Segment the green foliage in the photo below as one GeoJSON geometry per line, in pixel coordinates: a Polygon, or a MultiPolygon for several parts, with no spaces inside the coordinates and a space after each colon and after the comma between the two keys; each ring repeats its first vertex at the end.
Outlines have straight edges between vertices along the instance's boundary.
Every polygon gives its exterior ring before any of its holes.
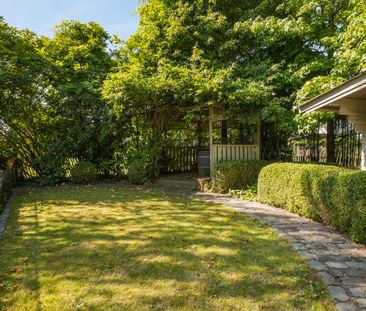
{"type": "Polygon", "coordinates": [[[145,175],[149,178],[154,178],[159,177],[160,173],[160,160],[161,148],[160,148],[156,146],[151,146],[148,144],[139,147],[139,149],[130,151],[128,155],[128,161],[129,163],[135,161],[133,160],[139,159],[144,163],[145,175]]]}
{"type": "Polygon", "coordinates": [[[30,166],[33,159],[43,156],[52,137],[46,129],[51,121],[48,115],[49,109],[45,104],[47,95],[44,88],[48,81],[51,65],[38,51],[40,42],[34,34],[28,31],[20,31],[6,24],[0,16],[0,136],[0,157],[8,158],[17,155],[20,161],[25,162],[30,166]]]}
{"type": "Polygon", "coordinates": [[[211,186],[213,191],[222,193],[226,193],[230,190],[235,190],[242,189],[246,187],[257,183],[258,176],[262,168],[272,163],[272,162],[260,160],[237,160],[235,161],[225,161],[213,168],[212,173],[212,184],[211,186]]]}
{"type": "Polygon", "coordinates": [[[52,71],[53,77],[48,86],[51,90],[48,95],[47,101],[57,122],[57,138],[52,147],[57,151],[66,154],[71,158],[81,158],[98,162],[111,159],[113,155],[113,143],[114,133],[118,133],[117,127],[114,123],[108,107],[102,99],[100,89],[103,82],[112,65],[111,57],[108,52],[107,47],[109,37],[106,31],[96,22],[84,23],[73,21],[65,21],[55,27],[55,34],[51,39],[43,38],[41,54],[56,68],[52,71]]]}
{"type": "MultiPolygon", "coordinates": [[[[98,23],[83,23],[75,21],[64,21],[56,27],[53,38],[41,37],[28,31],[17,30],[0,20],[0,159],[17,158],[22,165],[31,167],[45,181],[56,182],[63,176],[56,167],[62,167],[64,159],[77,158],[101,164],[100,171],[109,172],[116,154],[121,155],[116,162],[121,167],[126,167],[131,150],[139,150],[144,145],[154,150],[161,150],[168,133],[175,130],[178,116],[172,116],[171,110],[177,107],[191,120],[197,120],[197,116],[212,104],[224,107],[228,116],[233,115],[248,124],[258,118],[262,120],[263,155],[270,160],[288,157],[288,139],[297,131],[310,131],[330,116],[317,114],[297,118],[293,107],[365,69],[365,6],[358,0],[313,1],[305,0],[248,1],[244,0],[216,1],[179,1],[151,0],[142,2],[138,11],[140,19],[139,28],[126,43],[113,39],[122,48],[109,52],[110,36],[98,23]]],[[[157,151],[144,163],[149,177],[159,175],[159,151],[157,151]]]]}
{"type": "Polygon", "coordinates": [[[77,184],[91,184],[95,183],[97,176],[97,169],[95,164],[88,162],[79,162],[75,164],[75,165],[71,170],[71,175],[70,177],[71,181],[77,184]]]}
{"type": "Polygon", "coordinates": [[[365,210],[366,202],[366,173],[361,171],[348,170],[340,167],[309,164],[278,163],[267,166],[261,171],[258,181],[258,200],[263,202],[272,204],[303,216],[323,222],[332,226],[349,235],[353,240],[366,243],[366,214],[365,210]]]}
{"type": "Polygon", "coordinates": [[[240,198],[240,199],[248,201],[252,201],[256,200],[257,196],[257,185],[248,185],[245,189],[235,190],[231,190],[229,191],[229,195],[232,197],[240,198]]]}
{"type": "MultiPolygon", "coordinates": [[[[318,5],[307,5],[312,10],[316,9],[315,20],[317,21],[311,25],[313,32],[318,43],[317,49],[322,52],[323,61],[318,68],[319,70],[309,77],[297,93],[295,103],[300,104],[340,84],[345,80],[358,74],[366,68],[366,59],[365,55],[366,49],[366,26],[364,22],[366,17],[366,9],[363,3],[357,0],[338,0],[333,2],[327,1],[320,1],[318,5]]],[[[303,116],[298,124],[301,130],[303,125],[307,126],[315,121],[314,116],[303,116]]],[[[305,6],[308,1],[303,1],[305,6]]]]}
{"type": "Polygon", "coordinates": [[[51,38],[39,37],[28,31],[20,31],[7,25],[1,18],[0,21],[0,158],[16,157],[21,164],[35,170],[42,184],[56,183],[66,176],[60,170],[66,158],[80,158],[100,162],[111,159],[115,151],[124,146],[115,140],[125,128],[114,121],[109,109],[101,97],[100,87],[111,67],[112,61],[107,49],[108,35],[101,26],[95,23],[82,23],[74,21],[65,21],[55,28],[55,35],[51,38]]]}
{"type": "Polygon", "coordinates": [[[64,165],[65,159],[61,157],[55,155],[53,156],[45,156],[34,159],[31,163],[38,173],[38,177],[36,181],[41,185],[53,185],[61,182],[66,179],[66,170],[64,165]]]}
{"type": "Polygon", "coordinates": [[[340,47],[339,51],[336,55],[337,63],[334,69],[334,75],[338,75],[344,77],[348,77],[357,74],[366,69],[366,26],[365,22],[366,18],[366,7],[362,1],[354,0],[350,0],[351,7],[348,11],[347,21],[348,25],[345,31],[340,34],[340,47]]]}
{"type": "Polygon", "coordinates": [[[145,163],[144,159],[140,158],[136,158],[130,162],[128,169],[128,178],[131,184],[141,185],[147,183],[148,179],[145,167],[145,163]]]}

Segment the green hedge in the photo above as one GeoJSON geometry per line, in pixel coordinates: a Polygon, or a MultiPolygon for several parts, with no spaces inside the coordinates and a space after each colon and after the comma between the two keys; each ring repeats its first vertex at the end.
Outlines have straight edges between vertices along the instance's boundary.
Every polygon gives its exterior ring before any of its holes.
{"type": "Polygon", "coordinates": [[[278,163],[267,166],[261,171],[258,181],[258,200],[262,202],[271,204],[288,210],[298,214],[330,225],[347,234],[355,241],[366,243],[366,172],[346,169],[339,167],[323,165],[284,163],[278,163]]]}
{"type": "Polygon", "coordinates": [[[211,187],[213,191],[217,192],[226,193],[232,190],[243,189],[250,185],[257,184],[257,181],[259,173],[263,167],[274,162],[259,160],[235,160],[233,161],[225,161],[213,168],[212,173],[212,182],[211,187]]]}

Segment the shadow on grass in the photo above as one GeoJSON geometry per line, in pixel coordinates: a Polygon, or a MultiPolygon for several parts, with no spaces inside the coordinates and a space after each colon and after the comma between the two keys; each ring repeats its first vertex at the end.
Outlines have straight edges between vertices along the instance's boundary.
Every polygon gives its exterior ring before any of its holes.
{"type": "Polygon", "coordinates": [[[0,291],[4,298],[0,307],[19,305],[29,310],[74,309],[97,310],[146,310],[150,309],[171,310],[181,309],[198,310],[228,309],[233,310],[254,309],[279,310],[308,310],[309,306],[318,305],[331,310],[332,305],[316,282],[311,281],[309,270],[302,260],[296,256],[289,246],[270,231],[242,214],[225,208],[181,197],[167,195],[160,193],[90,187],[78,189],[52,189],[39,190],[19,198],[13,209],[5,240],[0,242],[0,247],[6,251],[0,255],[0,282],[6,283],[0,291]]]}

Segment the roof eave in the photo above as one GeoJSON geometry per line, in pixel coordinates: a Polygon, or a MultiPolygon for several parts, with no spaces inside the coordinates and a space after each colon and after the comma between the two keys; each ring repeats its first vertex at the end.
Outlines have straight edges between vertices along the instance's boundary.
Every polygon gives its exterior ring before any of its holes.
{"type": "Polygon", "coordinates": [[[306,102],[298,107],[300,113],[308,113],[316,110],[333,103],[361,89],[366,87],[366,71],[357,76],[330,90],[306,102]]]}

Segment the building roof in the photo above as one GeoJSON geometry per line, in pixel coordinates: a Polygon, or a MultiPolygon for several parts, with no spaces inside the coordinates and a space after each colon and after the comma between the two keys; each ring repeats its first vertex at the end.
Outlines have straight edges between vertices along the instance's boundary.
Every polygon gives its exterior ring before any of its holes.
{"type": "Polygon", "coordinates": [[[302,113],[306,113],[314,111],[330,111],[339,112],[339,108],[343,105],[347,105],[352,102],[352,103],[365,104],[366,107],[366,71],[357,76],[330,90],[310,100],[299,106],[299,111],[302,113]]]}

